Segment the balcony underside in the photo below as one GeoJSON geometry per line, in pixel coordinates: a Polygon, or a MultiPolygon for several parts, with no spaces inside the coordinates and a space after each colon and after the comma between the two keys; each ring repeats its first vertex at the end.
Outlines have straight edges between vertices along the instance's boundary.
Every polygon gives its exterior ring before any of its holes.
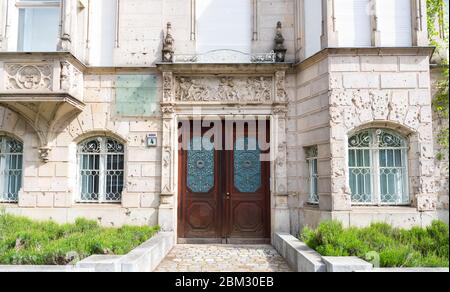
{"type": "Polygon", "coordinates": [[[40,141],[40,146],[41,158],[45,161],[51,148],[51,143],[58,133],[62,131],[77,115],[83,111],[85,104],[67,93],[40,93],[36,94],[22,93],[0,93],[0,105],[15,112],[23,118],[36,132],[40,141]]]}

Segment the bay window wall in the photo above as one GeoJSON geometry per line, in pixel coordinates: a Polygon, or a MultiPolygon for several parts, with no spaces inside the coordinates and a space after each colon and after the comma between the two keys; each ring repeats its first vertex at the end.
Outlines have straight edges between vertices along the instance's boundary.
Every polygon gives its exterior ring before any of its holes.
{"type": "Polygon", "coordinates": [[[15,2],[15,10],[13,14],[16,16],[12,24],[12,29],[17,31],[17,42],[11,42],[9,47],[13,51],[36,52],[47,52],[56,51],[59,39],[61,7],[61,0],[51,0],[47,1],[35,0],[23,0],[15,2]]]}

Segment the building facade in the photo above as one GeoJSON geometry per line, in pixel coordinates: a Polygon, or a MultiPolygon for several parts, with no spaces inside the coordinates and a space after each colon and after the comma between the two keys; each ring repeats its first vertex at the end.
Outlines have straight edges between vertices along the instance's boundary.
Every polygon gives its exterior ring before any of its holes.
{"type": "Polygon", "coordinates": [[[270,240],[274,232],[298,233],[304,225],[314,226],[324,220],[340,220],[347,226],[361,226],[380,221],[403,227],[428,224],[437,219],[448,221],[448,197],[437,188],[433,131],[430,62],[433,51],[428,42],[426,0],[52,0],[0,0],[0,205],[10,213],[65,222],[84,216],[107,226],[158,224],[165,230],[176,232],[178,241],[270,240]]]}

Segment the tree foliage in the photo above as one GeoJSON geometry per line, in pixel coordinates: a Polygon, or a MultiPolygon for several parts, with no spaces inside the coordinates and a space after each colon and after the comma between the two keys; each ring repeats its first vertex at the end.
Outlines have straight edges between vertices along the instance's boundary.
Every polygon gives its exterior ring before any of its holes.
{"type": "MultiPolygon", "coordinates": [[[[448,52],[449,41],[448,37],[449,33],[449,28],[448,19],[446,19],[445,12],[448,8],[443,0],[427,0],[427,18],[430,44],[436,47],[438,51],[444,51],[448,52]]],[[[439,118],[444,119],[448,119],[449,115],[449,72],[448,59],[444,58],[439,65],[442,71],[442,78],[436,82],[436,94],[433,100],[433,107],[439,118]]],[[[445,127],[438,135],[438,142],[447,152],[449,148],[449,128],[445,127]]],[[[441,153],[438,157],[442,157],[441,153]]]]}

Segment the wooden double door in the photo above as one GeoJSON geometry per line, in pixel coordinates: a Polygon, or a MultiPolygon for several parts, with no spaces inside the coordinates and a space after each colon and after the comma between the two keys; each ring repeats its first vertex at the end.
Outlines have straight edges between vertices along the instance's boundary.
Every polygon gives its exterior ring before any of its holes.
{"type": "Polygon", "coordinates": [[[270,163],[267,158],[269,151],[268,147],[269,143],[269,121],[264,124],[264,134],[260,129],[251,129],[247,126],[237,128],[236,124],[225,126],[225,122],[220,122],[220,126],[215,125],[216,130],[222,128],[222,131],[214,131],[214,137],[211,136],[212,127],[203,127],[197,136],[190,130],[190,135],[181,135],[181,140],[186,136],[188,141],[179,141],[183,146],[179,153],[179,183],[178,234],[179,242],[188,243],[202,243],[206,242],[223,243],[265,243],[270,241],[270,163]],[[261,136],[265,141],[265,147],[261,147],[261,136]]]}

